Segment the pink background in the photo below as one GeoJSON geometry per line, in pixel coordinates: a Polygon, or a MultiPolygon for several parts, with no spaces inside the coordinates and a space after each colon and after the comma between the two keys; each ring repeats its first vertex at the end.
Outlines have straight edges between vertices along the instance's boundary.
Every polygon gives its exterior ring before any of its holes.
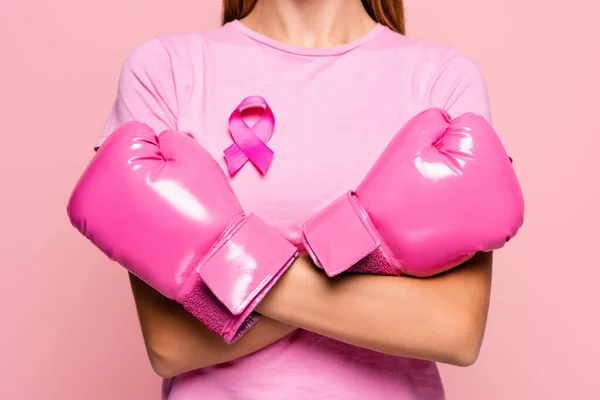
{"type": "MultiPolygon", "coordinates": [[[[113,101],[119,68],[133,46],[157,34],[205,29],[218,26],[220,1],[183,0],[161,1],[0,0],[0,113],[2,124],[2,167],[0,171],[0,252],[5,275],[0,281],[0,399],[159,399],[159,381],[147,362],[125,273],[112,265],[68,224],[65,207],[70,190],[92,154],[91,148],[113,101]]],[[[599,398],[600,321],[598,316],[600,269],[597,250],[600,233],[599,123],[597,119],[600,89],[600,37],[597,20],[600,5],[590,0],[571,6],[555,0],[499,1],[455,0],[407,1],[409,35],[454,45],[477,61],[487,77],[496,122],[513,157],[526,194],[526,223],[518,238],[497,255],[491,312],[485,343],[478,364],[468,369],[442,367],[449,400],[564,399],[599,398]]]]}

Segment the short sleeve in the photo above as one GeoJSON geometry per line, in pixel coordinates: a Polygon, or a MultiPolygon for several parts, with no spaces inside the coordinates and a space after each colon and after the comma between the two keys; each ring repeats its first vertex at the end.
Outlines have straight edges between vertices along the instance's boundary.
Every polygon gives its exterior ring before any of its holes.
{"type": "MultiPolygon", "coordinates": [[[[429,106],[442,108],[449,112],[451,117],[455,118],[466,112],[471,112],[479,114],[486,118],[498,134],[498,130],[492,117],[487,86],[484,76],[478,66],[469,58],[452,49],[443,59],[435,73],[430,88],[429,106]]],[[[503,142],[507,154],[508,150],[503,142]]]]}
{"type": "Polygon", "coordinates": [[[167,129],[176,129],[178,112],[177,98],[175,89],[173,69],[169,54],[157,37],[136,47],[127,58],[122,67],[119,78],[116,98],[109,116],[101,133],[96,142],[97,149],[109,135],[124,123],[135,120],[146,123],[157,132],[167,129]]]}
{"type": "Polygon", "coordinates": [[[442,108],[448,111],[452,117],[456,117],[466,112],[472,112],[481,114],[493,125],[486,82],[478,66],[470,59],[456,51],[452,50],[445,55],[431,77],[430,86],[429,106],[442,108]]]}

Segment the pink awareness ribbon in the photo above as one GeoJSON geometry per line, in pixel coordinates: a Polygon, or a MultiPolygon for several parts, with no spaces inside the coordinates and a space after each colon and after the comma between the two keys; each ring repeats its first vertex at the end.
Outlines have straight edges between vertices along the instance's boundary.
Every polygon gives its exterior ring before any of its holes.
{"type": "Polygon", "coordinates": [[[224,154],[230,175],[234,175],[249,159],[260,171],[264,175],[272,160],[274,152],[266,144],[271,137],[274,130],[275,121],[274,114],[264,98],[260,96],[249,96],[242,101],[231,114],[229,120],[229,130],[234,142],[228,148],[224,150],[224,154]],[[264,110],[258,121],[250,128],[242,118],[242,111],[254,108],[258,108],[264,110]]]}

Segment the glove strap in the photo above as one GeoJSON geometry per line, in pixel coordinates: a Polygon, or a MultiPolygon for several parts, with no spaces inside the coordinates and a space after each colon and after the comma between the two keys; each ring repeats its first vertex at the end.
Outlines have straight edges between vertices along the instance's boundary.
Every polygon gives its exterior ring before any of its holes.
{"type": "Polygon", "coordinates": [[[358,262],[381,247],[383,243],[368,215],[353,192],[348,192],[321,211],[305,223],[303,231],[303,242],[315,264],[323,269],[329,277],[335,276],[349,269],[358,262]]]}
{"type": "Polygon", "coordinates": [[[255,215],[249,215],[236,227],[229,232],[212,252],[202,261],[197,270],[203,282],[230,313],[237,317],[226,327],[222,333],[226,342],[235,336],[238,330],[244,323],[247,317],[298,255],[297,248],[283,238],[278,232],[255,215]]]}

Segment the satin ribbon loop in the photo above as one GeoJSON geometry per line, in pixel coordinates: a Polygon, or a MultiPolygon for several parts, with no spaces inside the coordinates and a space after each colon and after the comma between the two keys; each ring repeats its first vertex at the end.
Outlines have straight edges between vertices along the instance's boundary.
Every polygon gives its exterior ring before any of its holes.
{"type": "Polygon", "coordinates": [[[274,114],[264,98],[260,96],[249,96],[242,101],[231,114],[229,120],[229,130],[234,142],[228,148],[224,150],[224,154],[230,175],[233,175],[249,160],[258,168],[264,176],[272,160],[274,152],[266,144],[270,139],[274,130],[275,121],[274,114]],[[242,117],[242,112],[246,110],[255,108],[263,110],[262,114],[256,123],[251,127],[246,124],[242,117]]]}

